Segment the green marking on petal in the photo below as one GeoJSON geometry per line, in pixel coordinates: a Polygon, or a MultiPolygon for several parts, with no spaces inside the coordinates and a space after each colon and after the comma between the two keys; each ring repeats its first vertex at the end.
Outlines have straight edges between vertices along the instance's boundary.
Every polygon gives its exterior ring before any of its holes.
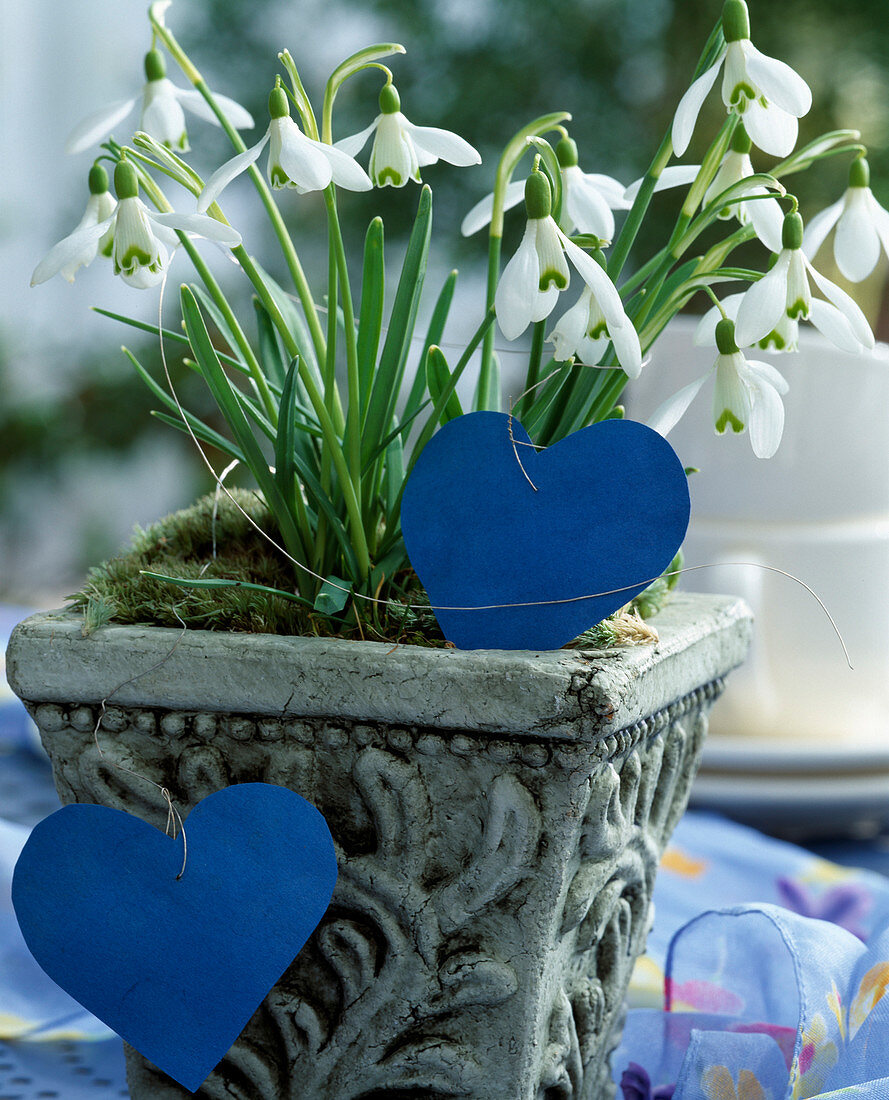
{"type": "Polygon", "coordinates": [[[122,258],[119,257],[114,266],[114,273],[119,274],[123,271],[129,273],[134,271],[139,267],[147,267],[153,271],[159,270],[157,262],[152,263],[151,255],[136,245],[131,245],[126,251],[122,258]]]}
{"type": "Polygon", "coordinates": [[[539,283],[539,290],[545,291],[552,285],[556,286],[558,290],[564,290],[569,283],[562,272],[552,268],[548,268],[541,272],[539,283]]]}
{"type": "Polygon", "coordinates": [[[588,337],[594,340],[609,337],[606,321],[602,320],[588,330],[588,337]]]}
{"type": "Polygon", "coordinates": [[[777,330],[773,330],[758,342],[757,346],[763,350],[767,350],[771,348],[778,351],[783,351],[786,346],[786,342],[783,337],[777,330]]]}
{"type": "Polygon", "coordinates": [[[402,185],[402,175],[389,165],[377,173],[375,182],[379,186],[383,186],[388,182],[393,186],[398,187],[402,185]]]}
{"type": "Polygon", "coordinates": [[[113,240],[113,236],[109,238],[109,239],[106,245],[100,249],[100,255],[109,258],[112,256],[113,250],[113,246],[114,242],[113,240]]]}
{"type": "Polygon", "coordinates": [[[280,189],[288,186],[291,182],[286,173],[280,165],[276,165],[270,168],[270,179],[273,188],[280,189]]]}
{"type": "Polygon", "coordinates": [[[807,319],[809,315],[809,309],[803,299],[797,299],[796,301],[788,305],[786,311],[788,317],[793,320],[807,319]]]}
{"type": "Polygon", "coordinates": [[[745,110],[749,101],[754,101],[757,97],[754,88],[749,84],[745,82],[739,82],[733,89],[730,96],[730,104],[740,112],[745,110]]]}
{"type": "Polygon", "coordinates": [[[745,428],[745,424],[733,413],[729,409],[724,409],[716,422],[715,427],[717,434],[723,434],[729,426],[734,433],[742,433],[745,428]]]}

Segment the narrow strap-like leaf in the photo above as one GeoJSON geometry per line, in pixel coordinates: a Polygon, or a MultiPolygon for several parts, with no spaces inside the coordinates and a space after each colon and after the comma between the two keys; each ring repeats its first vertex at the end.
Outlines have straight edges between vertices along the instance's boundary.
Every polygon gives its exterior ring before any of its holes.
{"type": "Polygon", "coordinates": [[[424,186],[421,192],[417,214],[406,252],[390,318],[389,327],[376,374],[364,426],[362,460],[366,460],[366,456],[389,427],[400,388],[406,356],[412,335],[425,273],[431,230],[432,209],[431,190],[424,186]]]}
{"type": "Polygon", "coordinates": [[[222,578],[179,578],[147,570],[140,570],[140,574],[152,579],[173,584],[183,588],[204,589],[231,588],[241,588],[283,598],[309,608],[314,607],[312,602],[295,593],[284,590],[247,581],[222,578]]]}
{"type": "MultiPolygon", "coordinates": [[[[436,346],[431,346],[426,357],[425,370],[428,388],[433,401],[437,403],[439,398],[450,382],[451,373],[444,355],[440,348],[436,346]]],[[[458,416],[463,415],[463,411],[457,393],[452,391],[446,401],[440,413],[439,419],[442,425],[458,416]]]]}
{"type": "Polygon", "coordinates": [[[266,309],[258,299],[254,299],[254,307],[256,311],[259,355],[264,370],[271,386],[282,386],[286,375],[289,358],[284,351],[280,336],[277,332],[266,309]]]}
{"type": "Polygon", "coordinates": [[[384,254],[384,234],[382,218],[376,217],[370,223],[365,240],[362,285],[357,337],[357,345],[361,402],[361,414],[363,419],[370,396],[382,325],[385,285],[384,254]]]}
{"type": "Polygon", "coordinates": [[[453,269],[445,280],[435,305],[427,331],[422,353],[418,361],[418,367],[405,406],[404,417],[410,417],[423,401],[424,393],[426,389],[426,378],[424,368],[429,350],[433,345],[440,346],[443,334],[453,297],[458,273],[453,269]]]}

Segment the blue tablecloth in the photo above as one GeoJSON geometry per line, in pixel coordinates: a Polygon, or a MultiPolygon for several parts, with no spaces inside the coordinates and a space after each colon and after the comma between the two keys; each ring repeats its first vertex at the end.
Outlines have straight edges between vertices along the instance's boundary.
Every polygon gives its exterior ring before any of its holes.
{"type": "MultiPolygon", "coordinates": [[[[879,840],[826,846],[834,861],[713,815],[689,812],[681,822],[663,859],[655,892],[655,918],[646,954],[634,970],[625,1035],[611,1062],[621,1100],[777,1100],[889,1098],[889,940],[889,845],[879,840]],[[840,863],[869,865],[872,870],[843,867],[840,863]]],[[[121,1042],[44,976],[29,955],[13,918],[9,886],[14,862],[33,824],[57,806],[50,770],[24,709],[10,696],[0,676],[0,1097],[61,1096],[66,1100],[126,1095],[121,1042]]],[[[21,613],[0,608],[0,640],[21,613]]]]}

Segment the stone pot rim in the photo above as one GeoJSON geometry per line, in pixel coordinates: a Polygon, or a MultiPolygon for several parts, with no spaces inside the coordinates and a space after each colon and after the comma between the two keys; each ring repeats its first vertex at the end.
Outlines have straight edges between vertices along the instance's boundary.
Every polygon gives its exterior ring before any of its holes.
{"type": "Polygon", "coordinates": [[[81,616],[66,610],[41,612],[26,619],[13,630],[7,652],[7,678],[12,690],[27,703],[96,704],[257,715],[277,719],[338,718],[487,733],[579,742],[597,741],[668,705],[699,686],[720,678],[744,660],[752,628],[752,613],[738,597],[680,592],[652,621],[660,636],[657,645],[549,652],[441,649],[363,641],[109,624],[84,637],[81,616]]]}

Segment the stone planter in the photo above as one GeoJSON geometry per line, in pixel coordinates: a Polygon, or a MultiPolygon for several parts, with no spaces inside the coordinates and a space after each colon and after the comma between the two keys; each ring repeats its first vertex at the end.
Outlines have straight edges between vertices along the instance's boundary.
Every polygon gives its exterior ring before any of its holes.
{"type": "MultiPolygon", "coordinates": [[[[625,989],[650,924],[652,888],[659,856],[686,804],[711,706],[727,673],[743,659],[751,632],[749,611],[734,598],[681,595],[654,622],[662,638],[655,648],[535,653],[469,652],[273,636],[185,632],[170,629],[108,626],[83,639],[78,618],[59,612],[34,616],[16,629],[8,649],[8,678],[39,724],[63,801],[98,802],[127,810],[163,828],[167,811],[153,787],[109,765],[116,762],[167,786],[183,811],[206,795],[231,783],[260,780],[293,787],[323,810],[338,846],[339,880],[329,912],[307,945],[254,1015],[236,1044],[196,1095],[221,1100],[395,1100],[466,1097],[476,1100],[599,1100],[613,1095],[608,1057],[620,1034],[625,989]],[[100,735],[104,759],[92,739],[100,704],[111,692],[100,735]]],[[[155,1100],[190,1096],[131,1050],[128,1077],[133,1097],[155,1100]]]]}

